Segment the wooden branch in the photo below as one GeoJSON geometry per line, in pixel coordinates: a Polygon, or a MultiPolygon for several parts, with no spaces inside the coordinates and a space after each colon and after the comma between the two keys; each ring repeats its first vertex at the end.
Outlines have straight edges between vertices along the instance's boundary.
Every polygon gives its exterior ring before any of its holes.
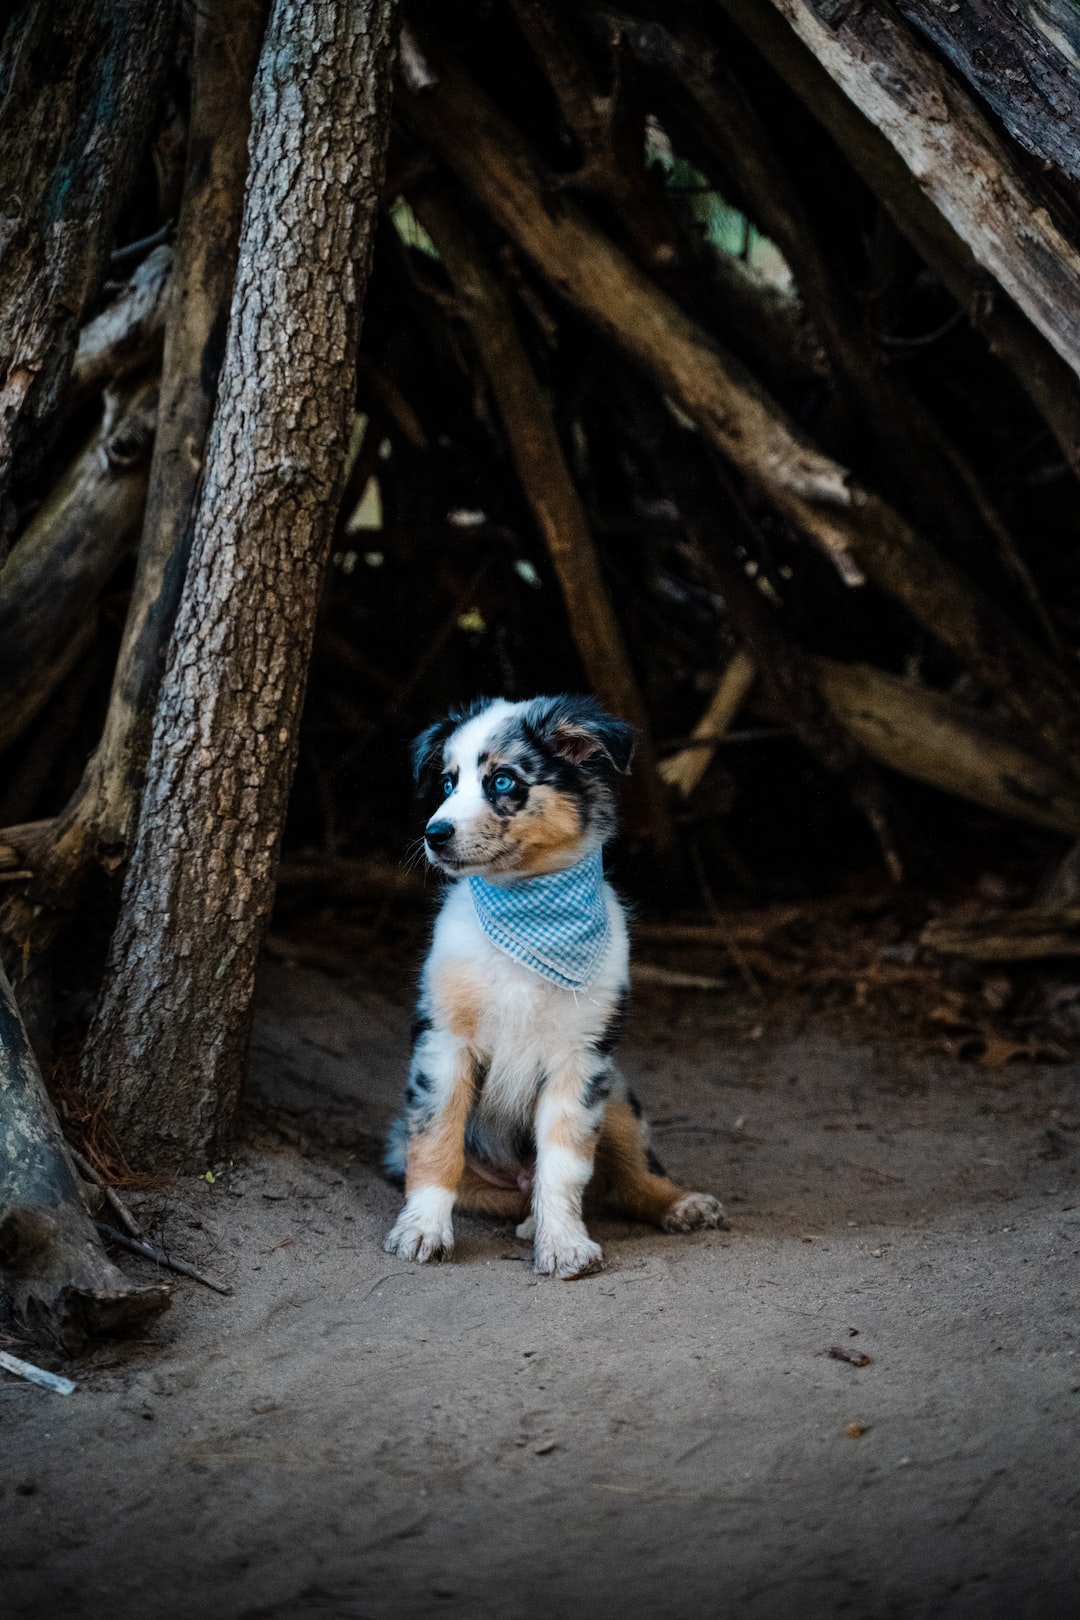
{"type": "Polygon", "coordinates": [[[706,146],[719,151],[724,168],[734,177],[759,228],[779,246],[820,332],[837,381],[856,419],[866,422],[891,463],[891,486],[915,521],[940,535],[960,536],[976,547],[992,536],[1004,571],[1020,585],[1050,645],[1056,648],[1056,631],[1012,535],[969,464],[900,374],[886,366],[867,328],[865,313],[830,260],[827,227],[819,226],[811,207],[816,198],[799,191],[776,144],[775,128],[766,123],[707,34],[680,20],[677,35],[653,25],[629,32],[651,59],[659,56],[689,96],[693,119],[706,146]],[[918,480],[909,475],[913,464],[921,468],[918,480]]]}
{"type": "Polygon", "coordinates": [[[147,1321],[168,1306],[172,1294],[168,1286],[133,1287],[107,1257],[79,1195],[78,1184],[6,975],[0,966],[0,1285],[28,1330],[71,1354],[81,1349],[89,1337],[124,1329],[147,1321]]]}
{"type": "Polygon", "coordinates": [[[436,246],[458,296],[459,307],[469,327],[501,419],[514,465],[560,584],[571,631],[590,685],[605,706],[637,728],[641,736],[635,766],[625,796],[626,831],[667,850],[674,847],[674,833],[657,774],[645,708],[608,592],[589,526],[563,453],[551,414],[515,325],[509,299],[466,226],[438,192],[427,188],[410,193],[411,205],[436,246]]]}
{"type": "Polygon", "coordinates": [[[851,554],[870,577],[955,654],[1080,776],[1080,703],[1070,682],[1014,627],[1004,614],[879,498],[855,484],[846,469],[822,453],[755,384],[752,378],[615,248],[567,199],[550,195],[541,169],[518,133],[459,68],[440,58],[431,60],[438,82],[426,90],[400,97],[401,112],[529,256],[549,282],[630,355],[675,400],[719,450],[744,471],[788,518],[830,554],[851,554]]]}
{"type": "Polygon", "coordinates": [[[740,649],[735,652],[719,680],[712,697],[692,731],[690,744],[679,752],[663,760],[659,768],[663,780],[670,786],[676,787],[684,798],[689,797],[700,783],[713,759],[719,742],[735,717],[755,680],[757,672],[755,663],[748,653],[740,649]]]}
{"type": "Polygon", "coordinates": [[[141,519],[147,488],[149,456],[156,414],[157,382],[142,384],[114,403],[99,429],[34,516],[0,571],[0,752],[17,738],[70,670],[93,636],[95,604],[100,591],[131,545],[141,519]]]}
{"type": "Polygon", "coordinates": [[[123,290],[111,304],[84,327],[80,333],[71,375],[73,393],[82,395],[115,383],[120,376],[139,369],[158,359],[163,338],[173,259],[172,248],[162,245],[154,249],[135,271],[123,290]]]}
{"type": "Polygon", "coordinates": [[[969,0],[962,6],[939,6],[932,0],[894,0],[898,11],[926,35],[1001,120],[1020,145],[1046,164],[1053,164],[1073,180],[1080,179],[1080,81],[1076,72],[1080,55],[1080,18],[1073,0],[1040,0],[1035,4],[1004,0],[969,0]]]}
{"type": "Polygon", "coordinates": [[[617,32],[611,38],[613,81],[609,94],[600,94],[590,67],[574,42],[572,16],[552,7],[548,0],[511,0],[518,24],[547,76],[566,123],[579,142],[583,160],[580,169],[557,180],[578,190],[603,191],[613,204],[642,263],[664,269],[678,264],[680,255],[663,198],[654,189],[645,168],[644,120],[634,102],[632,78],[634,64],[617,32]]]}
{"type": "Polygon", "coordinates": [[[6,75],[0,106],[0,188],[5,198],[6,223],[0,281],[0,541],[8,530],[5,495],[16,463],[35,463],[50,441],[56,409],[65,388],[83,313],[100,284],[116,221],[139,162],[157,99],[173,22],[173,6],[154,0],[31,0],[11,13],[3,38],[6,75]]]}
{"type": "Polygon", "coordinates": [[[1080,909],[1052,911],[1036,909],[990,910],[973,917],[942,917],[927,924],[919,938],[919,944],[942,954],[959,955],[982,961],[1022,961],[1057,956],[1080,956],[1080,909]]]}
{"type": "Polygon", "coordinates": [[[1080,252],[1052,217],[1053,197],[1035,185],[968,94],[885,6],[832,7],[828,22],[810,0],[771,0],[772,4],[850,100],[886,138],[926,196],[969,249],[978,264],[998,282],[1073,371],[1080,372],[1080,252]]]}
{"type": "Polygon", "coordinates": [[[33,883],[0,903],[0,940],[22,973],[50,946],[76,902],[86,879],[99,861],[113,871],[126,859],[138,810],[155,701],[186,566],[194,505],[200,481],[231,296],[247,165],[250,89],[266,14],[265,0],[206,0],[196,12],[189,156],[169,290],[157,435],[149,470],[140,473],[145,505],[137,565],[101,743],[88,764],[78,789],[52,829],[51,847],[39,851],[33,883]]]}
{"type": "Polygon", "coordinates": [[[1047,763],[1017,738],[1017,728],[917,684],[864,664],[846,664],[820,658],[813,661],[819,686],[835,717],[871,756],[893,769],[1028,824],[1074,835],[1080,834],[1080,790],[1073,776],[1047,763]]]}
{"type": "MultiPolygon", "coordinates": [[[[997,293],[971,249],[936,206],[885,134],[858,108],[779,12],[776,0],[718,0],[724,10],[822,124],[910,242],[1024,388],[1054,434],[1070,467],[1080,472],[1080,392],[1073,369],[1011,300],[997,293]]],[[[881,6],[862,10],[881,13],[881,6]]]]}

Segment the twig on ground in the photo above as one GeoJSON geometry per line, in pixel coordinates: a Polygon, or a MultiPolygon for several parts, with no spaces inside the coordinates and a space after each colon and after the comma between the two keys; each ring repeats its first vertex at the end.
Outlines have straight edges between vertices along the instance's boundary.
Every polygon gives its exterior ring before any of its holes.
{"type": "Polygon", "coordinates": [[[94,1166],[83,1154],[69,1144],[68,1150],[71,1157],[81,1174],[102,1192],[105,1199],[128,1234],[137,1241],[146,1241],[145,1233],[118,1195],[94,1166]]]}
{"type": "Polygon", "coordinates": [[[171,1271],[190,1278],[223,1295],[231,1295],[233,1291],[231,1287],[212,1279],[184,1260],[172,1256],[144,1238],[136,1238],[120,1232],[106,1223],[98,1221],[97,1226],[101,1235],[129,1252],[140,1255],[171,1271]]]}

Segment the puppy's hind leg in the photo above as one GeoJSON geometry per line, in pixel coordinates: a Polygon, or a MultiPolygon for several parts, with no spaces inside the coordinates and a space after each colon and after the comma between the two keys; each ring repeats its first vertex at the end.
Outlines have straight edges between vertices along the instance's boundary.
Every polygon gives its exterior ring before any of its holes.
{"type": "Polygon", "coordinates": [[[466,1122],[475,1094],[475,1066],[469,1047],[445,1032],[428,1030],[416,1045],[408,1087],[409,1137],[406,1152],[406,1202],[384,1245],[387,1252],[419,1263],[451,1256],[454,1246],[452,1212],[465,1168],[464,1142],[466,1122]]]}
{"type": "Polygon", "coordinates": [[[727,1222],[721,1201],[709,1194],[688,1191],[650,1167],[647,1128],[624,1092],[610,1097],[601,1126],[596,1151],[595,1191],[599,1200],[621,1213],[671,1232],[684,1232],[707,1227],[727,1227],[727,1222]]]}

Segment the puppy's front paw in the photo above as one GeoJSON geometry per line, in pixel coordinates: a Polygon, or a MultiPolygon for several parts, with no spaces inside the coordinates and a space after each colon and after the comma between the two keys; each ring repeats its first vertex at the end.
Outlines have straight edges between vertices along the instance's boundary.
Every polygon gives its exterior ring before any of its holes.
{"type": "Polygon", "coordinates": [[[451,1215],[454,1195],[442,1189],[430,1188],[411,1193],[384,1245],[386,1252],[422,1263],[451,1257],[454,1246],[454,1236],[451,1215]]]}
{"type": "Polygon", "coordinates": [[[589,1238],[585,1232],[550,1233],[538,1230],[535,1244],[535,1269],[537,1273],[569,1280],[599,1271],[604,1264],[601,1246],[589,1238]]]}
{"type": "Polygon", "coordinates": [[[722,1203],[714,1196],[702,1193],[689,1193],[671,1206],[663,1220],[663,1231],[683,1233],[704,1228],[720,1228],[727,1229],[729,1225],[722,1203]]]}

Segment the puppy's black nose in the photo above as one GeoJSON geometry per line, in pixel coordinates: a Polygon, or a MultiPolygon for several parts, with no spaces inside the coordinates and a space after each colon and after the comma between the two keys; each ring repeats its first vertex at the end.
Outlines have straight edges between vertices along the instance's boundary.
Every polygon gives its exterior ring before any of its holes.
{"type": "Polygon", "coordinates": [[[425,832],[425,838],[428,845],[435,849],[443,848],[453,837],[455,829],[454,824],[448,821],[439,821],[428,825],[425,832]]]}

